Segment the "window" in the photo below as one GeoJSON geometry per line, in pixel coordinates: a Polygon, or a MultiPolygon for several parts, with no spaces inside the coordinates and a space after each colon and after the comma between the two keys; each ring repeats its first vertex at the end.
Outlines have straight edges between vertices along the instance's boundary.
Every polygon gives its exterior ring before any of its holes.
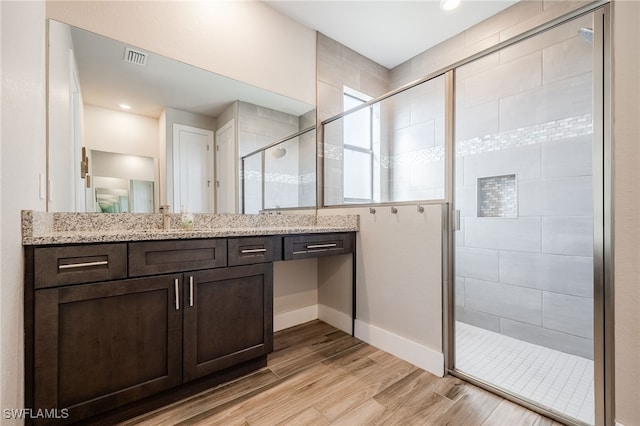
{"type": "MultiPolygon", "coordinates": [[[[344,146],[343,165],[344,203],[365,203],[373,201],[373,158],[372,135],[372,107],[365,107],[345,117],[344,122],[344,146]]],[[[366,103],[372,98],[345,86],[343,100],[343,110],[346,111],[366,103]]]]}
{"type": "Polygon", "coordinates": [[[445,75],[441,75],[384,97],[375,102],[368,96],[345,87],[343,93],[343,105],[345,113],[327,120],[323,124],[323,202],[325,206],[395,202],[409,202],[415,200],[443,200],[445,196],[445,75]]]}

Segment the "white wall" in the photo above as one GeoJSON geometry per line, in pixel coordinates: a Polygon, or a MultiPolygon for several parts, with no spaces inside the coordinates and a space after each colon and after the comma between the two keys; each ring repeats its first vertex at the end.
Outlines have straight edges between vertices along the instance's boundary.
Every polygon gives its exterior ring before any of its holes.
{"type": "Polygon", "coordinates": [[[615,401],[617,422],[625,426],[640,425],[640,349],[640,199],[637,195],[640,191],[640,147],[637,143],[640,139],[640,84],[638,80],[640,73],[640,3],[633,1],[613,1],[613,77],[614,117],[613,134],[615,243],[614,247],[615,265],[615,401]]]}
{"type": "Polygon", "coordinates": [[[68,27],[52,20],[50,24],[49,43],[49,109],[49,157],[50,203],[48,208],[52,211],[75,211],[74,184],[74,177],[75,157],[72,134],[71,100],[70,91],[72,68],[75,62],[73,58],[73,45],[70,32],[68,27]]]}
{"type": "MultiPolygon", "coordinates": [[[[399,206],[397,214],[392,214],[389,206],[377,206],[375,214],[371,214],[368,207],[318,209],[318,215],[349,214],[360,214],[360,231],[357,235],[356,337],[417,365],[437,375],[442,375],[444,371],[444,361],[442,346],[442,206],[437,204],[425,206],[425,212],[419,214],[415,205],[399,206]]],[[[323,305],[348,314],[342,300],[332,300],[328,294],[321,301],[323,305]]]]}
{"type": "Polygon", "coordinates": [[[88,149],[109,152],[159,158],[159,138],[158,134],[159,120],[144,116],[87,104],[84,107],[85,145],[88,149]]]}
{"type": "Polygon", "coordinates": [[[165,2],[129,2],[95,1],[87,2],[51,1],[46,3],[48,17],[134,45],[181,61],[211,71],[311,104],[315,104],[315,32],[278,13],[261,2],[251,1],[223,2],[208,1],[192,2],[169,1],[165,2]]]}
{"type": "Polygon", "coordinates": [[[318,264],[317,259],[304,259],[294,261],[274,262],[274,331],[276,331],[307,322],[318,318],[318,264]]]}
{"type": "MultiPolygon", "coordinates": [[[[0,121],[2,126],[0,140],[0,180],[1,186],[0,199],[0,408],[20,408],[24,407],[23,386],[23,253],[21,245],[20,209],[46,210],[45,200],[39,197],[39,173],[44,177],[46,173],[45,33],[45,7],[43,2],[23,2],[1,1],[0,6],[1,50],[1,96],[0,121]]],[[[22,422],[3,419],[1,424],[21,424],[22,422]]]]}
{"type": "Polygon", "coordinates": [[[91,159],[93,163],[92,170],[93,175],[98,176],[147,181],[154,181],[156,178],[156,162],[154,158],[143,156],[137,156],[125,154],[121,154],[99,151],[93,151],[91,159]]]}

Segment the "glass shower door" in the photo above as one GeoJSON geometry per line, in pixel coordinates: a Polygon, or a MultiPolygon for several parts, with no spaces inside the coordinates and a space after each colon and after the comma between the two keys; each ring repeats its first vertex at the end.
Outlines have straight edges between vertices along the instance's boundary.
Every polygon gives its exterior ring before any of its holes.
{"type": "Polygon", "coordinates": [[[560,415],[590,424],[594,424],[594,286],[593,282],[594,212],[594,125],[594,80],[593,15],[586,15],[462,66],[455,71],[455,208],[460,211],[461,230],[455,232],[455,327],[454,368],[461,373],[560,415]]]}

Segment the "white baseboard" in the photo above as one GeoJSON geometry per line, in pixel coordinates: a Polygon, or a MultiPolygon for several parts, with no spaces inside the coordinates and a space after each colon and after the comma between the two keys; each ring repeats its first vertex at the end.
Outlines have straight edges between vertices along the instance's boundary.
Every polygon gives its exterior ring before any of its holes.
{"type": "Polygon", "coordinates": [[[274,315],[274,320],[273,324],[274,332],[302,324],[313,320],[318,319],[318,305],[317,304],[290,311],[274,315]]]}
{"type": "Polygon", "coordinates": [[[617,426],[626,426],[621,423],[616,421],[615,424],[617,426]]]}
{"type": "Polygon", "coordinates": [[[352,332],[352,320],[351,315],[339,311],[325,305],[319,304],[318,307],[318,319],[332,326],[349,334],[353,333],[352,332]]]}
{"type": "Polygon", "coordinates": [[[439,377],[444,377],[444,354],[439,352],[398,335],[356,319],[355,334],[356,337],[373,346],[396,356],[439,377]]]}

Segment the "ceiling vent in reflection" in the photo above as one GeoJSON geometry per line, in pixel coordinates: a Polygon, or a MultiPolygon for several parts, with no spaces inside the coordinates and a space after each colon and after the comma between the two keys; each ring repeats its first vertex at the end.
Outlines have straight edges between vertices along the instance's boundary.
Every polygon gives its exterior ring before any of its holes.
{"type": "Polygon", "coordinates": [[[144,52],[132,49],[127,47],[125,50],[125,55],[124,60],[126,62],[142,66],[146,66],[148,54],[144,52]]]}

